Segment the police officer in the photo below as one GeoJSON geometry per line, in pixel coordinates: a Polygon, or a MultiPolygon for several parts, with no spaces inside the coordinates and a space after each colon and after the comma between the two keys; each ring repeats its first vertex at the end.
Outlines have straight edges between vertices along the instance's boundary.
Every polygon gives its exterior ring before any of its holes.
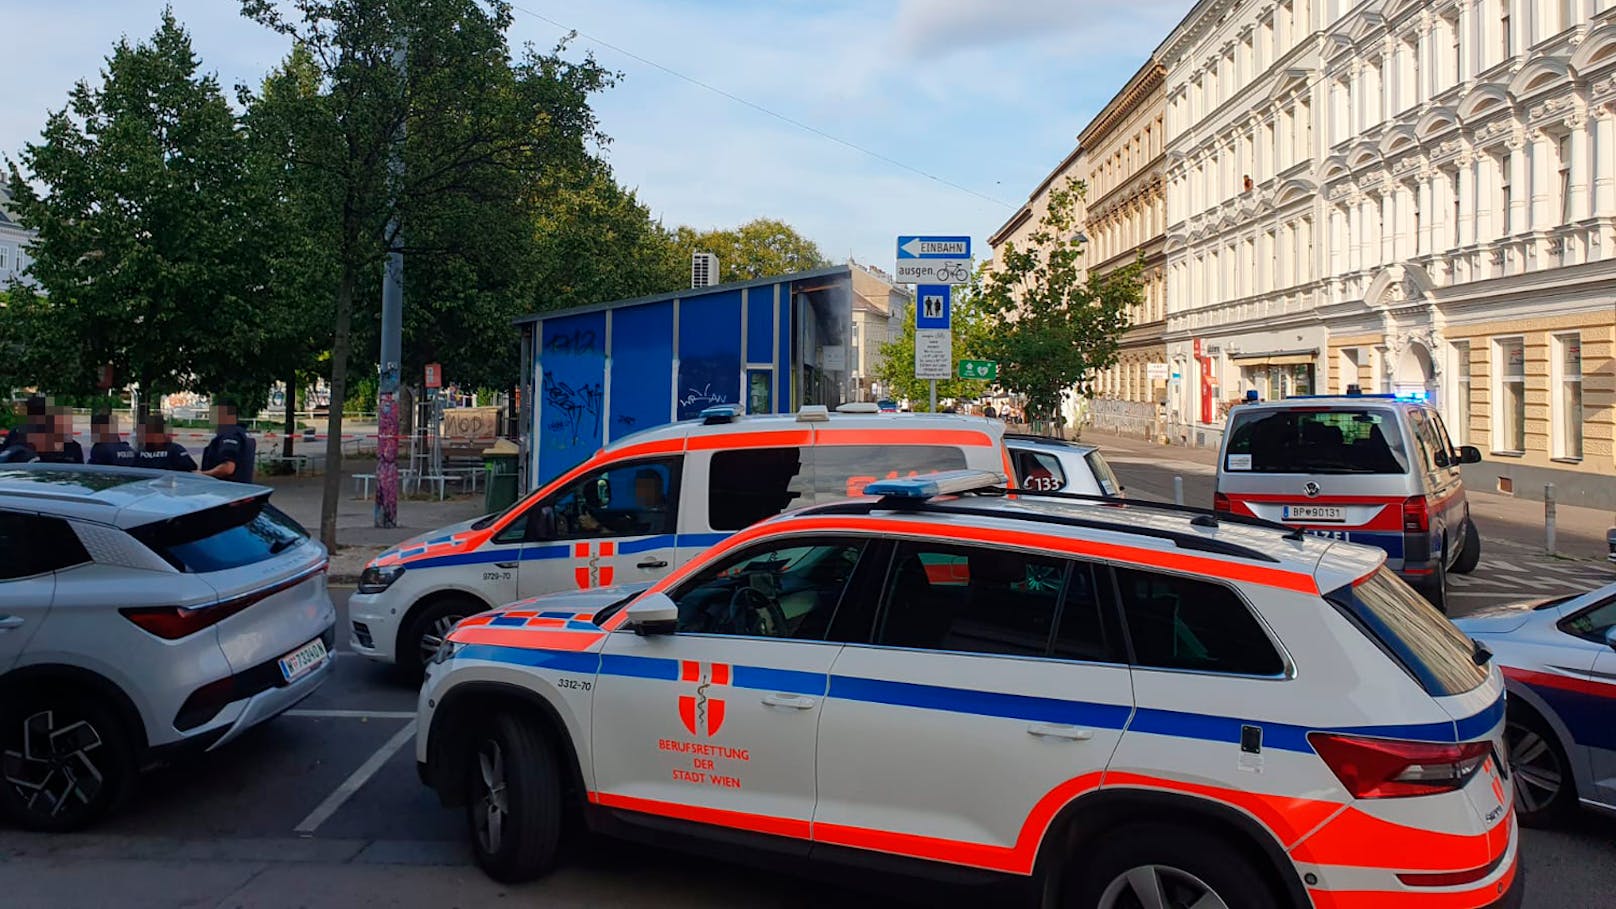
{"type": "Polygon", "coordinates": [[[149,416],[144,427],[143,446],[135,462],[136,466],[144,468],[193,472],[198,469],[197,464],[184,447],[173,441],[166,430],[166,425],[162,415],[153,413],[149,416]]]}
{"type": "Polygon", "coordinates": [[[231,481],[249,483],[253,481],[255,444],[237,421],[236,409],[233,403],[226,401],[218,404],[213,408],[217,434],[207,445],[203,454],[201,472],[208,476],[231,481]]]}
{"type": "Polygon", "coordinates": [[[136,453],[127,441],[123,440],[117,430],[115,416],[109,412],[97,412],[92,414],[91,423],[93,441],[88,463],[96,465],[134,467],[137,462],[136,453]]]}
{"type": "Polygon", "coordinates": [[[33,462],[38,460],[38,454],[33,443],[39,432],[32,424],[26,423],[13,429],[7,439],[7,444],[0,452],[0,464],[33,462]]]}
{"type": "Polygon", "coordinates": [[[81,464],[85,462],[82,446],[73,437],[73,418],[71,410],[64,406],[48,406],[50,433],[49,449],[40,451],[42,461],[57,463],[66,463],[81,464]]]}

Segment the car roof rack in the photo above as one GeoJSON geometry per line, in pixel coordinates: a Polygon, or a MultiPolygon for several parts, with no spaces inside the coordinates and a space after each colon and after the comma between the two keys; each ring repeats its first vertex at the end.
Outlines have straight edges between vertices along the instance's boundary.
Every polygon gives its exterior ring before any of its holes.
{"type": "Polygon", "coordinates": [[[1003,439],[1010,441],[1016,441],[1046,444],[1067,447],[1078,447],[1089,443],[1083,443],[1056,437],[1044,436],[1028,433],[1008,433],[1003,433],[1003,439]]]}
{"type": "Polygon", "coordinates": [[[1045,498],[1085,502],[1119,508],[1134,508],[1192,515],[1192,525],[1203,527],[1216,527],[1224,522],[1264,529],[1282,531],[1285,539],[1300,541],[1304,539],[1305,533],[1301,528],[1255,517],[1193,506],[1145,500],[1125,499],[1109,496],[1049,491],[1041,491],[1017,488],[1012,490],[1004,490],[1003,494],[1032,498],[1045,498]]]}

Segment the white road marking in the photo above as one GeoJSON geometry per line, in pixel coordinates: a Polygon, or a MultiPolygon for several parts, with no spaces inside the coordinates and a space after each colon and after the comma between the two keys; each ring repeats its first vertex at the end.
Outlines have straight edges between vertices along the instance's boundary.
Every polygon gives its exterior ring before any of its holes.
{"type": "Polygon", "coordinates": [[[375,752],[305,818],[293,830],[304,836],[310,836],[368,781],[399,750],[414,736],[416,724],[413,718],[375,752]]]}
{"type": "Polygon", "coordinates": [[[414,719],[417,714],[413,711],[377,711],[334,709],[292,709],[287,711],[282,715],[294,717],[325,718],[400,719],[414,719]]]}

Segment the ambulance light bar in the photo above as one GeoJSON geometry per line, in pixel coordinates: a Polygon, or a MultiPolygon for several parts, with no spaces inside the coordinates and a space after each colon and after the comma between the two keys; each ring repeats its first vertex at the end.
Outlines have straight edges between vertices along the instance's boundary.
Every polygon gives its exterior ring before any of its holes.
{"type": "Polygon", "coordinates": [[[924,500],[939,496],[950,495],[979,490],[1006,487],[1007,481],[1003,474],[988,471],[972,470],[954,470],[913,477],[882,480],[866,485],[864,495],[898,499],[924,500]]]}

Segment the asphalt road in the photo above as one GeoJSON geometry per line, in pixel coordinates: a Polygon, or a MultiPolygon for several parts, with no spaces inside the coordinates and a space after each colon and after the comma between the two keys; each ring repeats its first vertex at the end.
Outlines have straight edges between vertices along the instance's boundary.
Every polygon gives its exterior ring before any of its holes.
{"type": "MultiPolygon", "coordinates": [[[[658,907],[808,907],[834,903],[841,909],[869,906],[960,904],[960,897],[887,879],[818,880],[604,841],[587,843],[557,874],[533,884],[510,888],[488,880],[470,862],[462,814],[442,808],[416,778],[413,753],[414,692],[396,673],[348,653],[341,635],[335,678],[298,708],[219,751],[147,774],[125,808],[92,833],[48,838],[0,828],[0,905],[26,909],[204,907],[432,907],[508,905],[658,907]]],[[[1590,815],[1569,831],[1525,831],[1523,849],[1529,877],[1527,907],[1562,909],[1610,907],[1616,887],[1616,821],[1590,815]]],[[[1459,601],[1469,609],[1498,595],[1517,596],[1540,592],[1544,582],[1532,564],[1517,565],[1521,572],[1491,571],[1485,563],[1479,575],[1506,585],[1459,601]]],[[[1116,468],[1136,491],[1157,479],[1123,458],[1116,468]]],[[[334,591],[345,628],[347,591],[334,591]]],[[[1170,496],[1172,465],[1165,476],[1170,496]]]]}

